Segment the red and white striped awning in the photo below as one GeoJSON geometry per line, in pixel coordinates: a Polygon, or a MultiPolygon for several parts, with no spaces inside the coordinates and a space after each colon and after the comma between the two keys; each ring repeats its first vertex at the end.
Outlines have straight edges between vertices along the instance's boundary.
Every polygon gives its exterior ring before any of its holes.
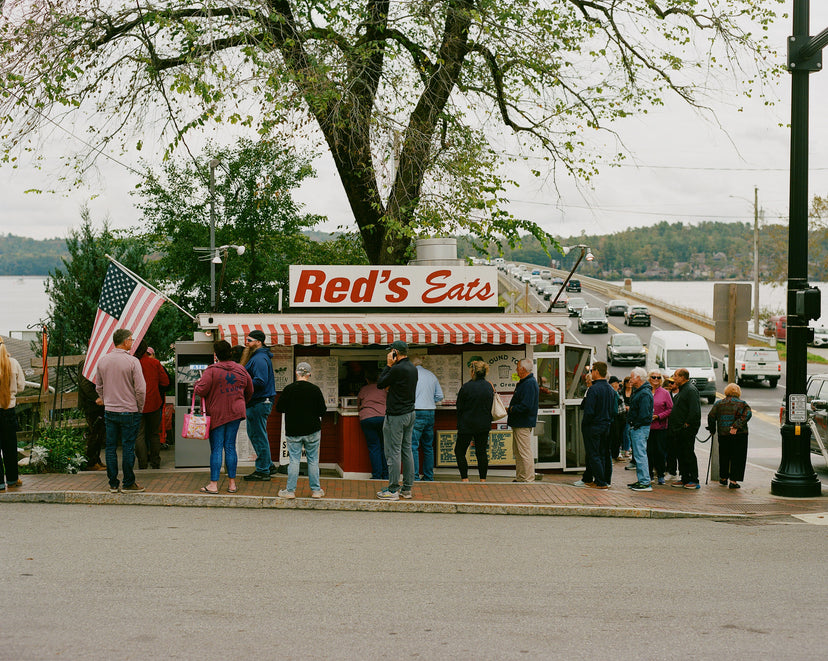
{"type": "Polygon", "coordinates": [[[247,334],[255,329],[263,331],[268,339],[265,344],[279,346],[304,345],[387,345],[396,340],[402,340],[412,345],[477,344],[537,345],[542,344],[556,345],[563,342],[563,330],[549,323],[539,322],[479,322],[443,321],[435,322],[419,321],[403,322],[371,321],[362,319],[350,320],[340,318],[329,321],[307,322],[294,321],[287,323],[220,323],[218,327],[220,337],[232,345],[243,344],[247,334]]]}

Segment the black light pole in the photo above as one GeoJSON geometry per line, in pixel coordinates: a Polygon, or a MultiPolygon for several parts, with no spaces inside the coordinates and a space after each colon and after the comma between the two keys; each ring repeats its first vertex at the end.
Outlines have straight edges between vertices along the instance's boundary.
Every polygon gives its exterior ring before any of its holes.
{"type": "Polygon", "coordinates": [[[809,74],[822,69],[821,49],[828,43],[828,30],[813,38],[809,36],[809,0],[793,0],[793,33],[788,42],[788,69],[792,77],[791,132],[787,322],[786,418],[781,428],[782,454],[780,466],[772,481],[771,490],[774,495],[794,497],[812,497],[821,495],[821,484],[811,464],[810,453],[811,431],[807,421],[806,389],[807,373],[806,351],[810,332],[808,321],[819,317],[819,291],[808,286],[808,168],[809,74]]]}
{"type": "Polygon", "coordinates": [[[587,261],[593,261],[594,258],[590,248],[588,246],[579,244],[579,245],[563,248],[564,255],[568,254],[573,248],[580,248],[581,252],[577,260],[564,281],[561,285],[559,290],[547,309],[547,313],[551,312],[572,276],[583,259],[586,256],[587,261]]]}

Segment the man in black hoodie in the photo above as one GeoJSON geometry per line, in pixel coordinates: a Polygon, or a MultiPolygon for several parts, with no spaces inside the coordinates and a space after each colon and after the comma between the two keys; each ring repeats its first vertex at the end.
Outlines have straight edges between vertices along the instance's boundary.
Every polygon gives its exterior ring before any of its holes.
{"type": "Polygon", "coordinates": [[[683,368],[679,368],[672,377],[678,389],[673,401],[673,406],[668,421],[668,432],[674,435],[679,468],[682,480],[673,483],[672,487],[683,487],[689,489],[700,489],[698,464],[694,449],[695,438],[701,423],[701,416],[700,399],[698,391],[689,379],[689,372],[683,368]]]}

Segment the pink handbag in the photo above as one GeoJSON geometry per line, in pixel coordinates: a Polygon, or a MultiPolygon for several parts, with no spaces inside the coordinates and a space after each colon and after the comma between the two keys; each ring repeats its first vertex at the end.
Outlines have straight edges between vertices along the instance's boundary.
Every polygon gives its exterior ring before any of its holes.
{"type": "Polygon", "coordinates": [[[210,417],[207,413],[203,398],[202,401],[202,414],[195,413],[195,393],[193,393],[193,398],[190,411],[184,415],[182,430],[181,434],[182,438],[201,440],[205,440],[209,439],[210,425],[210,417]]]}

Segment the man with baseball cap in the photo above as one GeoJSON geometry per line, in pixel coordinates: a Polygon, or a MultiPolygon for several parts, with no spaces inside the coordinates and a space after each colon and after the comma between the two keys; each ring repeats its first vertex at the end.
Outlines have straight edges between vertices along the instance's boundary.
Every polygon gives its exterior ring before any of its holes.
{"type": "Polygon", "coordinates": [[[399,500],[400,496],[410,499],[412,495],[411,491],[414,478],[414,468],[412,448],[412,436],[415,418],[415,405],[418,376],[417,369],[408,358],[408,346],[404,341],[396,340],[387,349],[386,365],[377,382],[377,387],[383,389],[387,388],[386,413],[383,431],[385,450],[389,471],[389,483],[387,488],[377,493],[378,498],[385,500],[399,500]],[[403,473],[402,489],[400,487],[400,468],[401,462],[403,473]]]}
{"type": "Polygon", "coordinates": [[[247,405],[246,413],[247,423],[247,432],[253,448],[257,455],[254,472],[243,477],[249,481],[269,481],[278,468],[273,465],[267,431],[267,422],[275,395],[275,380],[272,362],[272,352],[264,345],[265,335],[263,331],[256,329],[249,332],[244,342],[252,354],[245,366],[253,383],[253,394],[247,405]]]}
{"type": "Polygon", "coordinates": [[[310,364],[304,361],[298,363],[295,369],[296,381],[286,386],[281,393],[275,408],[285,416],[285,431],[289,460],[288,478],[286,488],[279,491],[277,496],[287,499],[294,499],[300,471],[301,454],[304,447],[307,458],[309,483],[312,498],[323,498],[324,492],[320,485],[319,454],[321,435],[321,419],[326,411],[326,402],[321,389],[310,381],[312,369],[310,364]]]}

